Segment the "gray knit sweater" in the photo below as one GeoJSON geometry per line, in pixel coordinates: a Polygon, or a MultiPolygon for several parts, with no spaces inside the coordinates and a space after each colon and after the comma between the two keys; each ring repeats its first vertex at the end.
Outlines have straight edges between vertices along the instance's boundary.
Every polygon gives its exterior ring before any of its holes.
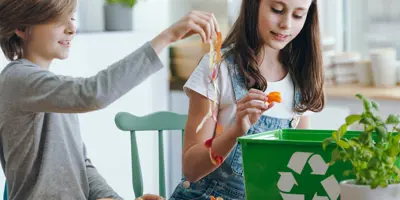
{"type": "Polygon", "coordinates": [[[152,74],[162,68],[162,63],[148,41],[141,48],[100,72],[96,75],[88,78],[76,78],[57,75],[34,64],[25,59],[10,62],[4,69],[0,75],[0,138],[1,146],[0,159],[8,184],[9,200],[93,200],[106,197],[118,199],[123,199],[118,196],[97,171],[86,154],[85,146],[81,136],[77,114],[96,110],[104,108],[125,94],[152,74]]]}

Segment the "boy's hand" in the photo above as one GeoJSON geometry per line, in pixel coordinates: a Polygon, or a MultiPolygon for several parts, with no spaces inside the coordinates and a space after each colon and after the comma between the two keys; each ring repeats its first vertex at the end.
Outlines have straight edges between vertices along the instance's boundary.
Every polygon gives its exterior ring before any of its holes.
{"type": "Polygon", "coordinates": [[[200,35],[203,42],[207,43],[211,42],[213,37],[216,36],[216,32],[219,32],[219,26],[214,15],[212,13],[201,11],[192,11],[165,30],[152,40],[151,44],[157,54],[160,53],[163,48],[169,44],[196,34],[200,35]]]}

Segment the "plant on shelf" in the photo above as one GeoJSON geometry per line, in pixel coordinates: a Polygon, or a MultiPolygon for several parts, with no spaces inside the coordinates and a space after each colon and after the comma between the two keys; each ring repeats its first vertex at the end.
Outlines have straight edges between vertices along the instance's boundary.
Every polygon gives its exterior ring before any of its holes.
{"type": "Polygon", "coordinates": [[[106,31],[129,31],[133,30],[133,10],[132,8],[141,0],[105,0],[104,11],[105,27],[106,31]]]}
{"type": "Polygon", "coordinates": [[[132,8],[136,5],[137,1],[138,0],[106,0],[106,3],[109,4],[120,4],[125,5],[131,8],[132,8]]]}
{"type": "Polygon", "coordinates": [[[400,199],[400,174],[398,158],[400,151],[400,134],[396,134],[400,129],[400,115],[390,114],[385,121],[378,115],[375,112],[379,111],[379,105],[375,102],[359,94],[355,95],[363,102],[363,111],[359,114],[351,114],[345,118],[345,122],[338,130],[333,132],[331,137],[325,139],[321,145],[325,151],[328,145],[336,145],[333,149],[330,164],[331,165],[338,161],[351,162],[352,169],[344,172],[345,177],[353,174],[354,180],[348,180],[341,182],[341,200],[349,199],[356,200],[361,199],[365,200],[379,197],[385,199],[387,194],[394,192],[390,189],[396,188],[397,195],[388,199],[400,199]],[[346,135],[349,126],[357,123],[363,126],[363,131],[353,131],[353,133],[359,133],[354,137],[344,137],[351,135],[346,135]],[[381,192],[386,189],[391,191],[381,192]]]}

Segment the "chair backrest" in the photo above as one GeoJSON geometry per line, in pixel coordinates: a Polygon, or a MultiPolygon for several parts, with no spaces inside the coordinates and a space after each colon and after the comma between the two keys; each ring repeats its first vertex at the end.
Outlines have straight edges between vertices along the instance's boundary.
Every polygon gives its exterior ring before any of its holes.
{"type": "Polygon", "coordinates": [[[159,195],[166,198],[166,184],[165,177],[164,154],[163,136],[162,134],[164,130],[181,130],[183,134],[187,119],[187,115],[182,115],[171,112],[158,112],[148,115],[140,117],[131,114],[126,112],[119,112],[115,117],[115,122],[117,127],[121,130],[125,131],[129,131],[131,136],[131,146],[132,180],[133,188],[136,198],[143,195],[143,182],[142,173],[136,139],[136,131],[158,131],[158,135],[159,173],[159,195]]]}
{"type": "Polygon", "coordinates": [[[5,182],[4,191],[3,196],[3,200],[8,200],[8,193],[7,186],[7,182],[5,182]]]}

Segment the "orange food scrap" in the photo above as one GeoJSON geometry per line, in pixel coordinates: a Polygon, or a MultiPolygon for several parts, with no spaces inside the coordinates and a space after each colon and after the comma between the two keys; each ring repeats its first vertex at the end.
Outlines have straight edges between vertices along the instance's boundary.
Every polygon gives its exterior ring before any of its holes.
{"type": "Polygon", "coordinates": [[[223,130],[223,128],[221,124],[219,123],[217,123],[216,132],[217,137],[218,135],[222,134],[223,130]]]}
{"type": "Polygon", "coordinates": [[[267,95],[268,100],[267,101],[269,104],[273,102],[281,103],[282,99],[281,98],[280,92],[272,92],[267,95]]]}
{"type": "Polygon", "coordinates": [[[221,32],[217,32],[216,34],[217,34],[216,44],[215,46],[215,50],[217,54],[216,62],[217,60],[217,62],[221,59],[221,55],[222,41],[222,36],[221,32]]]}

